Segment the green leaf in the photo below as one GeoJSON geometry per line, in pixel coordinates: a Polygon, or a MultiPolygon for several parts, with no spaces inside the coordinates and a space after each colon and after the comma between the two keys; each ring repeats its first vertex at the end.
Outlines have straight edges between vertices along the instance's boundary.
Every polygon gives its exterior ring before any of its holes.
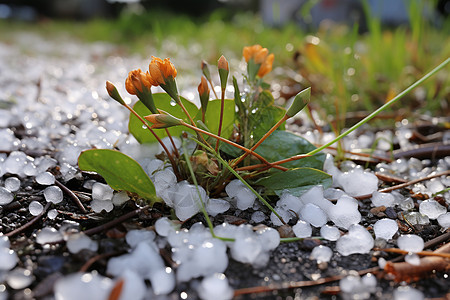
{"type": "Polygon", "coordinates": [[[123,190],[136,193],[141,197],[152,202],[159,202],[158,198],[157,198],[154,185],[142,168],[134,159],[116,150],[102,149],[92,149],[81,152],[78,161],[79,168],[82,170],[96,172],[101,175],[112,188],[116,190],[123,190]]]}
{"type": "MultiPolygon", "coordinates": [[[[176,105],[174,101],[172,101],[171,97],[165,93],[156,93],[152,95],[157,108],[166,112],[189,123],[189,120],[179,105],[176,105]]],[[[152,143],[157,141],[155,137],[150,132],[148,129],[144,128],[140,120],[131,113],[128,126],[130,133],[134,136],[139,143],[152,143]]],[[[199,110],[192,102],[180,96],[181,101],[192,118],[196,116],[199,110]]],[[[137,101],[133,108],[141,117],[151,114],[150,110],[141,102],[137,101]]],[[[168,128],[171,135],[179,137],[183,131],[193,131],[183,126],[177,126],[168,128]]],[[[167,135],[165,129],[154,129],[155,133],[161,138],[166,137],[167,135]]]]}
{"type": "Polygon", "coordinates": [[[314,186],[321,185],[326,189],[331,187],[332,181],[331,175],[319,170],[311,168],[297,168],[282,172],[274,173],[270,176],[262,178],[254,182],[255,185],[265,186],[267,195],[274,194],[279,196],[286,190],[295,196],[300,196],[305,192],[314,186]]]}
{"type": "MultiPolygon", "coordinates": [[[[270,162],[273,162],[288,158],[296,155],[305,154],[317,148],[316,147],[303,138],[293,133],[276,129],[255,151],[270,162]]],[[[298,160],[282,164],[282,166],[289,168],[308,167],[322,170],[325,158],[325,154],[319,152],[318,154],[298,160]]]]}
{"type": "MultiPolygon", "coordinates": [[[[260,110],[259,110],[254,114],[248,115],[251,120],[253,125],[252,132],[254,144],[269,131],[285,114],[285,109],[278,106],[269,106],[260,110]]],[[[281,125],[278,129],[283,130],[285,126],[281,125]]]]}
{"type": "MultiPolygon", "coordinates": [[[[205,116],[205,124],[211,133],[217,134],[219,125],[220,116],[221,100],[219,99],[215,99],[210,101],[209,101],[207,109],[205,116]]],[[[233,130],[234,119],[235,113],[235,105],[234,100],[230,99],[224,99],[224,111],[223,118],[222,131],[221,136],[225,138],[229,138],[233,130]]],[[[200,110],[195,119],[201,120],[201,112],[200,110]]]]}

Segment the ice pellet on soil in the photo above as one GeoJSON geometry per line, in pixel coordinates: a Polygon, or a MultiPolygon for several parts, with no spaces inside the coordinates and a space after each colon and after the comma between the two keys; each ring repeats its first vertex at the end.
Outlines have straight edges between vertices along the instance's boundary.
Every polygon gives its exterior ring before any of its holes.
{"type": "Polygon", "coordinates": [[[380,220],[379,220],[374,224],[373,228],[376,238],[381,238],[387,240],[391,239],[398,229],[398,225],[396,221],[395,221],[391,219],[385,218],[380,220]]]}
{"type": "MultiPolygon", "coordinates": [[[[324,198],[324,191],[322,186],[314,186],[306,192],[299,197],[300,201],[304,204],[311,203],[319,207],[324,211],[327,212],[331,209],[333,208],[333,204],[328,200],[324,198]]],[[[297,213],[300,211],[296,211],[297,213]]]]}
{"type": "Polygon", "coordinates": [[[43,206],[40,202],[36,201],[32,201],[29,205],[29,207],[28,208],[31,215],[36,216],[40,214],[43,210],[43,206]]]}
{"type": "Polygon", "coordinates": [[[362,226],[358,224],[356,224],[349,227],[348,233],[342,236],[337,240],[336,245],[336,249],[341,255],[345,256],[356,253],[364,254],[369,252],[374,246],[374,241],[370,233],[362,226]]]}
{"type": "Polygon", "coordinates": [[[382,257],[378,259],[378,265],[380,269],[384,269],[386,265],[387,261],[383,258],[382,257]]]}
{"type": "Polygon", "coordinates": [[[55,186],[48,186],[44,191],[44,196],[47,202],[51,202],[55,204],[60,203],[63,199],[63,193],[61,189],[59,187],[55,186]]]}
{"type": "Polygon", "coordinates": [[[437,219],[439,225],[445,229],[449,228],[450,226],[450,212],[447,212],[447,213],[440,215],[437,219]]]}
{"type": "Polygon", "coordinates": [[[147,288],[145,284],[144,279],[133,271],[127,269],[116,279],[123,280],[123,285],[120,294],[120,299],[135,299],[137,300],[144,299],[145,293],[147,292],[147,288]]]}
{"type": "Polygon", "coordinates": [[[399,286],[394,292],[393,297],[394,295],[394,300],[425,300],[424,296],[422,292],[418,290],[408,286],[399,286]]]}
{"type": "Polygon", "coordinates": [[[54,219],[57,217],[58,213],[59,212],[55,209],[52,209],[48,211],[47,214],[48,218],[53,220],[54,219]]]}
{"type": "Polygon", "coordinates": [[[436,219],[441,215],[446,213],[447,209],[436,201],[437,200],[427,199],[429,200],[422,201],[419,206],[419,211],[420,213],[429,217],[429,219],[436,219]]]}
{"type": "Polygon", "coordinates": [[[92,209],[95,213],[99,213],[103,210],[105,210],[107,212],[109,212],[113,210],[114,206],[112,201],[108,200],[94,200],[90,202],[90,204],[92,209]]]}
{"type": "Polygon", "coordinates": [[[20,179],[19,179],[16,177],[10,177],[6,179],[5,178],[4,187],[7,189],[12,192],[19,190],[21,183],[20,179]]]}
{"type": "Polygon", "coordinates": [[[155,172],[153,181],[155,188],[157,196],[163,198],[167,205],[171,206],[172,204],[170,200],[169,202],[169,198],[167,193],[169,188],[175,186],[177,183],[177,179],[175,175],[172,170],[166,169],[163,170],[155,172]]]}
{"type": "Polygon", "coordinates": [[[266,215],[261,211],[256,211],[252,214],[251,219],[254,223],[261,223],[266,219],[266,215]]]}
{"type": "Polygon", "coordinates": [[[299,213],[303,205],[304,205],[300,198],[293,195],[287,192],[283,192],[281,195],[279,200],[277,201],[276,206],[281,208],[286,211],[291,210],[295,212],[295,213],[299,213]]]}
{"type": "Polygon", "coordinates": [[[422,238],[420,236],[411,234],[406,234],[408,235],[403,235],[398,238],[397,240],[397,244],[400,249],[405,251],[412,252],[419,252],[423,250],[424,246],[424,242],[422,238]]]}
{"type": "Polygon", "coordinates": [[[280,235],[278,231],[274,229],[269,227],[266,227],[262,229],[258,229],[256,232],[257,238],[262,246],[263,250],[268,251],[275,249],[280,243],[280,235]]]}
{"type": "Polygon", "coordinates": [[[223,199],[220,199],[210,198],[207,203],[206,206],[206,211],[207,211],[209,215],[213,216],[213,217],[228,210],[230,207],[230,203],[227,201],[223,199]]]}
{"type": "Polygon", "coordinates": [[[225,188],[226,193],[227,193],[230,198],[235,198],[236,200],[236,204],[237,208],[241,210],[245,210],[251,207],[256,199],[256,195],[246,186],[240,181],[240,180],[236,179],[230,182],[225,188]]]}
{"type": "Polygon", "coordinates": [[[336,226],[342,228],[347,229],[354,224],[358,224],[361,220],[361,215],[358,209],[358,202],[353,198],[347,195],[343,195],[337,201],[336,205],[332,205],[332,208],[328,210],[328,217],[333,221],[336,226]]]}
{"type": "Polygon", "coordinates": [[[52,227],[43,227],[36,235],[36,242],[42,245],[45,244],[49,243],[58,242],[62,240],[63,238],[62,234],[54,228],[52,227]]]}
{"type": "Polygon", "coordinates": [[[300,217],[305,221],[309,223],[313,226],[316,227],[320,227],[327,223],[327,216],[323,210],[316,205],[315,205],[311,203],[307,203],[301,208],[300,213],[300,217]]]}
{"type": "Polygon", "coordinates": [[[29,286],[34,280],[34,276],[33,276],[31,271],[27,269],[21,268],[16,268],[6,274],[6,281],[8,285],[12,288],[17,290],[19,289],[23,289],[29,286]]]}
{"type": "Polygon", "coordinates": [[[345,277],[340,280],[339,286],[343,294],[343,299],[369,299],[370,295],[371,289],[369,289],[363,284],[361,279],[357,272],[353,271],[350,271],[348,276],[345,277]]]}
{"type": "Polygon", "coordinates": [[[422,214],[418,212],[413,211],[403,215],[406,220],[413,225],[419,224],[424,225],[429,224],[430,221],[429,220],[428,216],[422,214]]]}
{"type": "Polygon", "coordinates": [[[377,190],[378,184],[378,178],[374,174],[370,172],[366,172],[359,168],[356,168],[350,171],[342,173],[340,176],[336,178],[337,183],[343,188],[345,192],[351,196],[359,196],[369,194],[371,194],[377,190]]]}
{"type": "Polygon", "coordinates": [[[405,199],[399,203],[400,208],[405,211],[410,210],[414,208],[414,201],[410,197],[405,199]]]}
{"type": "Polygon", "coordinates": [[[331,258],[333,253],[331,249],[332,248],[330,248],[326,246],[320,245],[315,247],[314,247],[310,255],[310,259],[316,260],[318,262],[316,263],[329,262],[331,258]]]}
{"type": "Polygon", "coordinates": [[[14,198],[14,195],[7,189],[3,187],[0,187],[0,205],[5,205],[11,203],[14,198]]]}
{"type": "Polygon", "coordinates": [[[10,242],[8,237],[3,235],[3,233],[0,233],[0,248],[9,248],[10,246],[10,242]]]}
{"type": "Polygon", "coordinates": [[[111,200],[113,196],[113,193],[114,191],[109,185],[97,182],[93,184],[92,189],[92,199],[95,200],[111,200]]]}
{"type": "Polygon", "coordinates": [[[260,257],[261,252],[263,251],[262,246],[259,242],[255,237],[248,237],[244,238],[237,238],[231,247],[231,254],[234,259],[243,263],[247,263],[254,264],[260,257]]]}
{"type": "Polygon", "coordinates": [[[375,292],[377,284],[377,281],[376,276],[371,273],[368,273],[361,277],[361,283],[371,292],[375,292]]]}
{"type": "MultiPolygon", "coordinates": [[[[290,221],[288,220],[291,220],[293,216],[293,214],[292,212],[277,206],[275,206],[274,209],[277,213],[286,223],[290,221]]],[[[270,219],[273,225],[275,226],[279,226],[283,225],[279,217],[272,212],[271,211],[270,219]]]]}
{"type": "Polygon", "coordinates": [[[206,300],[212,299],[221,300],[227,300],[233,298],[233,289],[229,286],[228,281],[225,275],[221,273],[217,273],[204,278],[200,284],[197,291],[201,299],[206,300]]]}
{"type": "Polygon", "coordinates": [[[129,200],[130,198],[126,192],[125,191],[121,191],[119,192],[114,194],[112,200],[112,204],[113,202],[114,206],[120,206],[129,200]]]}
{"type": "Polygon", "coordinates": [[[296,237],[303,238],[310,237],[312,233],[312,229],[309,223],[306,222],[302,220],[299,220],[292,228],[293,231],[296,236],[296,237]]]}
{"type": "Polygon", "coordinates": [[[68,300],[91,299],[107,299],[113,286],[112,280],[106,277],[101,276],[96,273],[74,273],[57,280],[54,286],[54,293],[56,300],[68,300]]]}
{"type": "Polygon", "coordinates": [[[145,241],[150,241],[152,245],[156,235],[155,232],[147,230],[129,230],[125,237],[126,241],[130,247],[135,248],[140,242],[145,241]]]}
{"type": "Polygon", "coordinates": [[[156,232],[158,235],[166,237],[167,236],[172,232],[176,230],[178,230],[179,226],[176,226],[173,221],[170,220],[166,217],[160,217],[155,223],[155,228],[156,232]]]}
{"type": "Polygon", "coordinates": [[[68,238],[66,243],[67,249],[68,247],[69,252],[74,254],[79,252],[84,249],[86,249],[94,252],[98,250],[98,246],[97,242],[92,240],[88,236],[83,233],[78,233],[74,234],[71,234],[68,238]]]}
{"type": "Polygon", "coordinates": [[[176,284],[175,275],[173,271],[170,267],[166,267],[166,268],[157,269],[157,270],[150,273],[149,278],[151,282],[154,294],[159,295],[164,295],[168,294],[174,289],[176,284]]]}
{"type": "Polygon", "coordinates": [[[325,239],[330,241],[334,241],[338,240],[341,235],[339,230],[337,227],[328,225],[325,225],[321,227],[320,231],[320,235],[325,239]]]}
{"type": "Polygon", "coordinates": [[[416,266],[420,265],[420,258],[417,254],[413,253],[409,253],[405,256],[404,261],[412,265],[416,265],[416,266]]]}
{"type": "Polygon", "coordinates": [[[54,175],[49,172],[41,172],[43,173],[39,173],[35,178],[35,179],[38,184],[45,185],[51,185],[55,183],[55,179],[54,175]]]}
{"type": "Polygon", "coordinates": [[[395,199],[393,195],[389,193],[381,193],[377,191],[375,191],[372,195],[371,201],[374,206],[377,207],[381,206],[390,207],[394,206],[395,202],[395,199]]]}
{"type": "Polygon", "coordinates": [[[156,250],[156,244],[153,248],[149,243],[145,242],[141,242],[129,253],[119,256],[112,258],[108,261],[107,268],[107,273],[111,275],[118,276],[122,274],[124,270],[128,269],[134,271],[140,276],[144,278],[148,278],[149,272],[153,272],[159,269],[165,268],[162,258],[156,250]]]}
{"type": "Polygon", "coordinates": [[[15,267],[18,261],[18,259],[17,255],[14,251],[9,249],[9,247],[1,247],[0,250],[0,260],[1,262],[0,267],[0,271],[6,271],[10,270],[15,267]]]}
{"type": "Polygon", "coordinates": [[[184,221],[190,218],[199,212],[201,205],[202,200],[205,204],[207,201],[207,195],[205,190],[200,186],[197,187],[188,183],[187,181],[182,181],[176,184],[176,190],[172,196],[173,206],[176,215],[180,221],[184,221]],[[199,192],[201,197],[199,199],[199,192]]]}

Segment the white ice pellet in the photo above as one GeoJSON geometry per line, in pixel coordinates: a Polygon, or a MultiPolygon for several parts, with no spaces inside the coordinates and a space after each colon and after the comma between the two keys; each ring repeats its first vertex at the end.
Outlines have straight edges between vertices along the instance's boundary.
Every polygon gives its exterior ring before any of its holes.
{"type": "Polygon", "coordinates": [[[316,260],[318,262],[316,263],[329,262],[331,258],[333,253],[331,249],[332,248],[330,248],[326,246],[320,245],[315,247],[314,248],[310,255],[310,259],[316,260]]]}
{"type": "Polygon", "coordinates": [[[57,280],[54,286],[54,295],[56,300],[68,300],[91,299],[106,299],[109,297],[113,284],[112,280],[106,277],[101,276],[96,273],[73,273],[57,280]]]}
{"type": "Polygon", "coordinates": [[[147,230],[129,230],[125,237],[127,243],[133,248],[137,246],[140,242],[144,241],[148,241],[153,242],[156,235],[155,232],[147,230]]]}
{"type": "Polygon", "coordinates": [[[256,232],[257,238],[262,246],[263,250],[267,251],[275,249],[280,243],[280,235],[278,231],[274,229],[269,227],[265,227],[265,228],[257,230],[256,232]]]}
{"type": "Polygon", "coordinates": [[[179,220],[184,221],[190,218],[199,212],[201,205],[202,200],[205,204],[207,201],[207,194],[203,187],[189,184],[187,181],[182,181],[177,184],[176,192],[174,192],[173,202],[173,206],[175,210],[175,213],[179,220]]]}
{"type": "Polygon", "coordinates": [[[179,229],[179,226],[176,226],[173,221],[170,220],[166,217],[160,217],[155,223],[155,229],[157,234],[164,237],[168,236],[170,232],[174,232],[174,231],[179,229]]]}
{"type": "Polygon", "coordinates": [[[49,172],[41,172],[43,173],[39,173],[35,178],[35,179],[38,184],[45,185],[51,185],[55,183],[55,179],[54,175],[49,172]]]}
{"type": "Polygon", "coordinates": [[[450,212],[446,212],[448,213],[442,214],[437,218],[439,225],[445,229],[449,228],[450,226],[450,212]]]}
{"type": "Polygon", "coordinates": [[[260,211],[256,211],[252,214],[251,219],[254,223],[262,223],[266,218],[267,217],[264,212],[260,211]]]}
{"type": "Polygon", "coordinates": [[[279,226],[283,225],[283,222],[278,218],[281,217],[285,223],[289,222],[293,216],[292,212],[284,209],[280,207],[277,206],[273,208],[277,213],[279,216],[279,217],[276,215],[272,212],[270,216],[270,219],[273,225],[275,226],[279,226]]]}
{"type": "Polygon", "coordinates": [[[0,187],[0,205],[4,205],[8,204],[12,202],[14,198],[14,195],[7,189],[3,187],[0,187]]]}
{"type": "Polygon", "coordinates": [[[52,209],[48,211],[47,214],[48,218],[53,220],[54,219],[57,217],[58,213],[59,212],[55,209],[52,209]]]}
{"type": "Polygon", "coordinates": [[[86,249],[94,252],[98,250],[98,244],[83,233],[77,233],[69,236],[67,240],[66,245],[69,251],[69,252],[74,254],[79,252],[84,249],[86,249]]]}
{"type": "Polygon", "coordinates": [[[60,203],[63,199],[63,193],[61,189],[57,186],[48,186],[44,191],[44,196],[47,202],[51,202],[55,204],[60,203]]]}
{"type": "Polygon", "coordinates": [[[378,259],[378,265],[380,269],[384,269],[387,263],[386,259],[385,259],[381,257],[381,258],[378,259]]]}
{"type": "Polygon", "coordinates": [[[391,239],[398,229],[398,223],[393,220],[386,218],[379,220],[374,224],[373,228],[376,238],[381,238],[387,240],[391,239]]]}
{"type": "Polygon", "coordinates": [[[416,266],[420,265],[420,257],[415,253],[409,253],[405,256],[404,261],[412,265],[416,265],[416,266]]]}
{"type": "Polygon", "coordinates": [[[230,182],[225,188],[225,190],[227,194],[230,198],[235,198],[236,200],[236,204],[237,208],[241,210],[245,210],[251,207],[256,199],[256,195],[246,186],[238,179],[235,179],[230,182]]]}
{"type": "Polygon", "coordinates": [[[327,216],[323,210],[316,205],[315,205],[311,203],[307,203],[301,208],[300,213],[300,217],[305,221],[309,223],[313,226],[316,227],[320,227],[327,223],[327,216]]]}
{"type": "Polygon", "coordinates": [[[16,268],[12,270],[6,275],[6,281],[9,286],[10,287],[16,290],[23,289],[29,286],[34,280],[34,276],[33,276],[31,271],[27,269],[21,268],[16,268]]]}
{"type": "Polygon", "coordinates": [[[126,268],[123,273],[118,277],[119,280],[123,280],[123,285],[120,294],[120,299],[143,299],[147,291],[147,288],[145,284],[144,279],[133,271],[126,268]]]}
{"type": "MultiPolygon", "coordinates": [[[[334,205],[328,200],[324,198],[324,192],[323,188],[320,184],[319,186],[315,186],[310,189],[299,197],[300,201],[304,204],[311,203],[319,207],[324,211],[327,212],[331,209],[332,209],[334,205]]],[[[296,211],[297,213],[300,211],[296,211]]]]}
{"type": "Polygon", "coordinates": [[[40,202],[36,201],[32,201],[29,205],[29,207],[28,208],[31,215],[36,216],[40,214],[43,210],[43,206],[40,202]]]}
{"type": "Polygon", "coordinates": [[[290,210],[294,211],[295,213],[299,213],[300,210],[304,204],[303,203],[300,199],[300,198],[293,195],[287,192],[283,192],[281,195],[279,200],[277,201],[276,206],[277,206],[287,211],[290,210]]]}
{"type": "Polygon", "coordinates": [[[233,289],[229,286],[228,281],[225,275],[221,273],[217,273],[210,276],[204,278],[200,284],[197,291],[201,299],[206,300],[212,299],[219,300],[227,300],[233,298],[233,289]]]}
{"type": "Polygon", "coordinates": [[[164,295],[168,294],[175,288],[176,282],[175,275],[173,271],[170,267],[165,267],[167,268],[160,268],[152,272],[149,276],[149,278],[152,284],[152,287],[154,294],[159,295],[164,295]]]}
{"type": "Polygon", "coordinates": [[[20,179],[19,179],[16,177],[10,177],[6,179],[5,178],[4,187],[7,189],[12,192],[19,190],[21,183],[20,179]]]}
{"type": "Polygon", "coordinates": [[[358,202],[353,198],[347,195],[343,195],[337,201],[336,205],[332,205],[332,208],[328,212],[328,216],[332,222],[333,221],[336,226],[341,228],[348,229],[351,225],[358,224],[361,220],[361,215],[358,209],[358,202]]]}
{"type": "Polygon", "coordinates": [[[446,213],[447,209],[436,201],[436,200],[429,199],[421,202],[419,206],[419,212],[424,215],[428,216],[429,219],[436,219],[441,215],[446,213]]]}
{"type": "Polygon", "coordinates": [[[292,228],[293,231],[296,236],[297,237],[302,238],[311,237],[312,231],[311,225],[308,223],[302,220],[299,220],[292,228]]]}
{"type": "Polygon", "coordinates": [[[375,191],[372,195],[371,201],[374,206],[377,207],[381,206],[390,207],[394,206],[395,202],[395,199],[393,195],[389,193],[381,193],[377,191],[375,191]]]}
{"type": "Polygon", "coordinates": [[[52,227],[43,227],[36,235],[36,242],[41,245],[49,243],[58,242],[64,239],[61,233],[54,228],[52,227]]]}
{"type": "Polygon", "coordinates": [[[343,188],[345,192],[351,196],[359,196],[369,194],[371,194],[377,190],[378,184],[378,178],[374,174],[370,172],[366,172],[358,168],[356,168],[348,172],[345,172],[335,179],[339,185],[343,188]]]}
{"type": "Polygon", "coordinates": [[[97,182],[93,184],[92,189],[92,199],[95,200],[111,200],[113,196],[113,193],[114,191],[109,185],[97,182]]]}
{"type": "Polygon", "coordinates": [[[339,230],[337,227],[328,225],[325,225],[321,227],[320,231],[320,235],[325,239],[330,241],[334,241],[338,240],[341,235],[339,230]]]}
{"type": "Polygon", "coordinates": [[[368,273],[361,277],[361,283],[371,292],[375,292],[377,284],[377,280],[376,276],[371,273],[368,273]]]}
{"type": "Polygon", "coordinates": [[[114,206],[112,201],[108,200],[94,200],[90,202],[91,208],[95,213],[99,213],[103,210],[105,210],[107,212],[109,212],[113,210],[114,206]]]}
{"type": "Polygon", "coordinates": [[[373,238],[369,232],[362,226],[358,224],[356,224],[349,227],[347,234],[339,238],[336,243],[336,249],[341,255],[345,256],[356,253],[364,254],[369,252],[372,248],[374,246],[374,242],[373,238]]]}
{"type": "Polygon", "coordinates": [[[246,237],[244,238],[236,238],[235,242],[231,245],[231,254],[234,259],[243,263],[248,263],[252,264],[256,263],[256,261],[260,259],[260,255],[263,251],[262,246],[256,238],[257,237],[246,237]]]}
{"type": "Polygon", "coordinates": [[[153,181],[155,188],[157,196],[163,198],[166,203],[171,207],[171,203],[168,203],[168,197],[167,193],[169,188],[172,187],[176,186],[177,182],[177,180],[176,176],[172,170],[168,169],[163,169],[165,170],[158,171],[154,174],[153,181]]]}
{"type": "Polygon", "coordinates": [[[394,300],[425,300],[424,296],[422,292],[416,289],[412,288],[408,286],[399,286],[394,292],[394,300]]]}
{"type": "Polygon", "coordinates": [[[112,198],[112,202],[114,205],[115,206],[120,206],[130,199],[130,198],[126,192],[125,191],[121,191],[119,192],[114,194],[112,198]]]}
{"type": "Polygon", "coordinates": [[[226,211],[230,208],[230,203],[227,201],[223,199],[219,199],[211,198],[207,201],[206,208],[206,212],[207,210],[208,214],[214,217],[215,216],[226,211]]]}
{"type": "Polygon", "coordinates": [[[9,249],[9,247],[3,247],[5,248],[0,248],[0,260],[1,262],[0,267],[0,271],[7,271],[12,269],[17,264],[18,260],[17,253],[16,255],[15,251],[9,249]]]}
{"type": "Polygon", "coordinates": [[[399,248],[405,251],[412,252],[418,252],[422,251],[424,247],[424,243],[423,239],[419,236],[418,235],[408,234],[409,235],[404,235],[400,236],[397,240],[397,244],[399,248]]]}

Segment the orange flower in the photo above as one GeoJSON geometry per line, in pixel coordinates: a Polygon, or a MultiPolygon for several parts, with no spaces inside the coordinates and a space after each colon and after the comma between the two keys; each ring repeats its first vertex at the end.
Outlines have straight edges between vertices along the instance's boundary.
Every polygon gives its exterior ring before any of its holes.
{"type": "MultiPolygon", "coordinates": [[[[248,46],[243,48],[243,55],[247,63],[259,65],[257,72],[248,75],[253,76],[257,74],[260,78],[264,76],[272,70],[272,66],[274,59],[274,54],[269,54],[268,48],[263,48],[262,46],[257,44],[258,45],[248,46]]],[[[254,70],[253,68],[250,69],[254,70]]]]}
{"type": "Polygon", "coordinates": [[[151,88],[151,82],[150,84],[148,73],[147,74],[141,71],[141,69],[135,69],[137,70],[130,71],[126,80],[125,83],[126,90],[131,94],[134,95],[138,95],[138,93],[142,93],[144,92],[144,88],[148,90],[151,88]]]}
{"type": "Polygon", "coordinates": [[[177,76],[177,71],[174,66],[170,61],[169,58],[163,60],[157,57],[152,56],[152,59],[149,65],[149,80],[152,85],[157,86],[167,84],[167,80],[171,78],[173,79],[177,76]]]}

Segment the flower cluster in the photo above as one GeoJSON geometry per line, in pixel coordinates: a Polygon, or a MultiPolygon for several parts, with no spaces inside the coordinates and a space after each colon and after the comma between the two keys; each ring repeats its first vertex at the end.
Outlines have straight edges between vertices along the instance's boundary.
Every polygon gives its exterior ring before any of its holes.
{"type": "Polygon", "coordinates": [[[248,46],[243,48],[243,55],[245,60],[248,64],[249,77],[253,77],[256,75],[261,78],[272,70],[272,66],[274,59],[274,54],[269,54],[268,48],[263,48],[262,46],[257,44],[258,45],[248,46]]]}

